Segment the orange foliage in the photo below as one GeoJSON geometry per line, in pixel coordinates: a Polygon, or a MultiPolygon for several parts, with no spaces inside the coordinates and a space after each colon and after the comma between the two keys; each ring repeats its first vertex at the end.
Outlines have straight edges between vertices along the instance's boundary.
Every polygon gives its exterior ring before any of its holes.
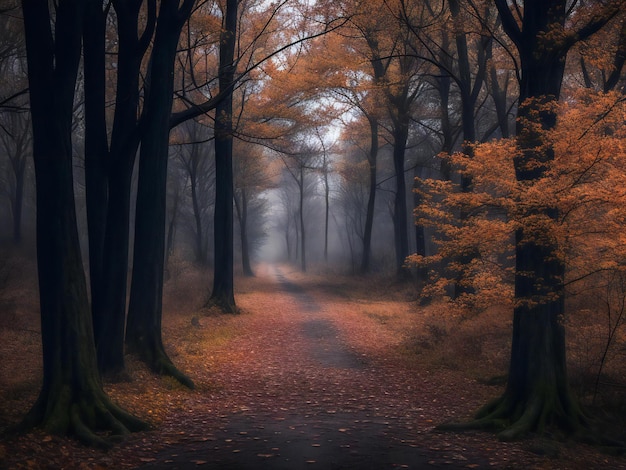
{"type": "Polygon", "coordinates": [[[432,282],[425,292],[429,295],[445,293],[445,288],[461,271],[475,289],[475,294],[466,294],[460,301],[467,301],[470,295],[473,305],[482,306],[513,301],[512,275],[515,231],[523,227],[526,233],[545,233],[543,242],[558,246],[558,254],[568,267],[565,283],[569,285],[594,273],[609,270],[626,270],[626,185],[626,129],[623,124],[626,117],[626,99],[620,94],[601,94],[587,90],[580,92],[568,101],[556,105],[559,117],[557,127],[544,134],[543,142],[554,149],[554,158],[544,176],[534,181],[517,181],[512,161],[519,153],[514,139],[505,139],[474,146],[475,156],[471,159],[461,153],[450,156],[455,165],[473,180],[472,193],[462,193],[450,182],[428,179],[420,182],[425,203],[415,209],[417,223],[435,227],[438,253],[429,257],[409,256],[409,263],[431,266],[432,282]],[[469,253],[477,254],[468,265],[448,264],[441,274],[437,268],[450,260],[469,253]],[[548,208],[556,208],[559,216],[554,219],[546,214],[548,208]],[[459,213],[468,214],[461,223],[458,217],[459,213]]]}

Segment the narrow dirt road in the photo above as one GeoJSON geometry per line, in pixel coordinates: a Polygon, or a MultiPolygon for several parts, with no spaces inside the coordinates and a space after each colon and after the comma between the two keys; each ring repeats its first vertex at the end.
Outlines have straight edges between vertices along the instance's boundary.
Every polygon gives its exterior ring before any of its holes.
{"type": "Polygon", "coordinates": [[[229,344],[229,354],[241,358],[219,374],[224,387],[220,393],[230,397],[229,412],[222,409],[217,417],[214,409],[199,410],[193,406],[192,427],[179,431],[184,437],[174,439],[146,463],[145,468],[296,469],[301,468],[322,469],[453,468],[478,468],[487,466],[486,459],[467,457],[453,450],[426,448],[415,439],[432,427],[432,421],[426,419],[417,403],[406,401],[419,395],[419,390],[399,390],[392,377],[370,358],[351,349],[344,339],[345,334],[333,319],[333,313],[306,291],[286,278],[278,267],[270,267],[268,271],[266,306],[274,312],[257,319],[263,323],[229,344]],[[255,330],[266,333],[255,336],[255,330]]]}

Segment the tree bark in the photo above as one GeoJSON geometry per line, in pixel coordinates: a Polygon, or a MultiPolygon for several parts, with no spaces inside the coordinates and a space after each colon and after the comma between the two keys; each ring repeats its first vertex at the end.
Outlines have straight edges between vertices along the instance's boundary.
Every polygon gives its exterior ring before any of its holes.
{"type": "Polygon", "coordinates": [[[326,160],[326,156],[324,153],[324,167],[323,172],[324,186],[325,208],[324,236],[324,261],[328,263],[328,249],[329,227],[330,199],[329,195],[330,191],[328,176],[328,169],[326,160]]]}
{"type": "Polygon", "coordinates": [[[377,163],[379,144],[379,137],[378,133],[379,125],[378,121],[375,117],[367,116],[370,127],[370,148],[368,156],[369,172],[369,189],[365,223],[363,237],[363,248],[360,271],[363,275],[370,271],[372,231],[373,225],[377,186],[377,163]]]}
{"type": "Polygon", "coordinates": [[[194,0],[186,0],[179,9],[177,0],[162,0],[151,58],[149,84],[142,121],[142,133],[135,229],[135,239],[130,301],[126,329],[126,344],[130,351],[136,354],[157,373],[170,375],[186,386],[193,388],[193,382],[175,367],[165,351],[162,341],[161,323],[165,244],[166,195],[167,169],[169,150],[169,122],[173,99],[173,85],[174,61],[181,29],[191,10],[194,0]]]}
{"type": "Polygon", "coordinates": [[[71,131],[74,93],[80,59],[84,3],[71,0],[62,0],[57,4],[54,36],[51,30],[50,13],[47,0],[23,1],[33,132],[33,145],[37,190],[37,254],[40,297],[44,376],[40,395],[23,422],[24,427],[39,426],[54,434],[73,434],[86,443],[108,447],[110,442],[95,434],[95,430],[107,430],[120,435],[146,427],[143,423],[112,403],[102,389],[98,373],[92,323],[88,304],[87,285],[82,264],[74,202],[71,131]]]}
{"type": "Polygon", "coordinates": [[[253,277],[254,273],[251,267],[250,252],[248,236],[248,197],[246,189],[244,188],[239,190],[239,199],[235,193],[235,205],[238,217],[240,229],[242,267],[244,275],[249,277],[253,277]]]}
{"type": "MultiPolygon", "coordinates": [[[[137,115],[139,106],[139,84],[141,63],[153,33],[156,19],[154,2],[148,2],[148,13],[143,33],[139,35],[138,26],[142,0],[125,1],[115,0],[113,4],[117,19],[118,43],[116,103],[112,128],[110,149],[107,153],[107,133],[104,119],[105,105],[103,94],[99,88],[104,86],[104,56],[86,63],[86,80],[90,77],[91,86],[86,88],[86,106],[92,101],[92,118],[87,121],[87,135],[93,135],[93,142],[86,155],[87,209],[89,225],[92,310],[99,368],[101,373],[111,378],[119,377],[124,371],[124,333],[126,313],[131,193],[132,174],[139,142],[139,135],[137,115]]],[[[93,49],[99,44],[104,47],[104,17],[101,4],[93,2],[91,13],[98,24],[85,35],[85,47],[93,49]]]]}
{"type": "Polygon", "coordinates": [[[306,254],[306,246],[304,210],[304,190],[305,186],[304,181],[304,167],[303,163],[300,167],[300,178],[298,182],[299,188],[299,220],[300,226],[301,268],[301,272],[306,272],[307,267],[306,254]]]}
{"type": "Polygon", "coordinates": [[[234,296],[233,266],[234,262],[233,249],[233,203],[234,191],[232,157],[233,147],[233,96],[234,75],[236,67],[234,61],[237,33],[237,0],[227,0],[223,29],[220,40],[220,62],[218,74],[220,94],[225,92],[224,99],[216,106],[215,132],[216,184],[216,195],[214,219],[214,248],[215,263],[213,288],[209,303],[218,307],[226,313],[237,313],[237,309],[234,296]]]}
{"type": "Polygon", "coordinates": [[[105,318],[105,313],[97,314],[104,298],[103,288],[104,244],[106,224],[106,215],[108,200],[108,140],[105,113],[105,31],[106,17],[99,2],[90,0],[85,6],[85,20],[89,26],[84,31],[84,63],[85,125],[85,180],[87,219],[89,246],[89,263],[90,285],[94,331],[97,343],[100,324],[105,318]]]}
{"type": "Polygon", "coordinates": [[[401,279],[405,279],[411,275],[405,265],[405,261],[409,254],[408,231],[408,220],[406,196],[406,186],[404,169],[406,148],[409,130],[409,120],[408,113],[404,113],[398,106],[398,116],[394,121],[393,135],[394,139],[393,156],[393,161],[396,178],[396,189],[395,193],[393,218],[397,276],[401,279]]]}
{"type": "Polygon", "coordinates": [[[196,151],[195,148],[191,151],[195,154],[191,156],[190,169],[189,175],[190,179],[193,215],[194,215],[195,231],[195,251],[196,261],[201,264],[207,264],[207,255],[205,247],[206,247],[203,227],[202,214],[198,193],[198,173],[199,155],[195,155],[196,151]]]}

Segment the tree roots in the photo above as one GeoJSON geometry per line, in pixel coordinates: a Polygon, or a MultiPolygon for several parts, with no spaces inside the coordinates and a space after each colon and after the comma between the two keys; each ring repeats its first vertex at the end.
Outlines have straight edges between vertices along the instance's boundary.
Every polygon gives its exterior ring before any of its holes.
{"type": "Polygon", "coordinates": [[[103,391],[97,389],[80,392],[63,386],[61,391],[56,389],[55,393],[43,391],[33,407],[21,423],[19,430],[26,431],[37,426],[51,434],[64,436],[68,435],[76,437],[83,444],[108,450],[115,442],[119,441],[132,432],[136,432],[148,429],[149,425],[145,422],[133,416],[112,402],[103,391]]]}
{"type": "Polygon", "coordinates": [[[227,297],[217,296],[212,296],[205,305],[205,308],[210,308],[215,307],[219,309],[222,313],[229,314],[236,314],[241,313],[239,309],[236,305],[234,300],[227,297]]]}
{"type": "Polygon", "coordinates": [[[527,402],[525,406],[515,405],[505,395],[486,405],[478,412],[473,420],[463,423],[445,423],[435,428],[441,431],[455,431],[459,432],[473,430],[495,431],[499,440],[504,441],[511,441],[520,439],[531,435],[546,436],[554,438],[563,438],[568,437],[581,442],[612,449],[612,453],[624,451],[624,444],[607,437],[594,426],[594,421],[585,415],[578,405],[570,403],[568,407],[563,407],[555,400],[547,400],[542,396],[537,396],[527,402]]]}
{"type": "Polygon", "coordinates": [[[184,386],[190,389],[194,389],[196,384],[186,375],[180,371],[164,353],[161,354],[149,364],[151,368],[155,373],[172,377],[184,386]]]}
{"type": "Polygon", "coordinates": [[[147,335],[141,335],[139,341],[130,341],[127,339],[127,345],[128,351],[134,354],[148,366],[154,373],[171,377],[178,381],[182,385],[191,389],[195,388],[194,382],[186,375],[175,366],[165,351],[160,341],[153,337],[151,340],[146,340],[147,335]]]}

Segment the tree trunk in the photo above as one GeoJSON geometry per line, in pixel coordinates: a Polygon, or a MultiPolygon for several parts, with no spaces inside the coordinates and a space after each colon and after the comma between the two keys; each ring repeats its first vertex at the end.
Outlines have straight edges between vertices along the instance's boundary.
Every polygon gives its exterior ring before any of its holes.
{"type": "Polygon", "coordinates": [[[126,332],[126,344],[130,351],[136,354],[157,373],[170,375],[186,386],[193,388],[193,382],[176,368],[167,355],[163,346],[161,328],[163,280],[164,271],[167,167],[169,150],[169,121],[172,107],[174,63],[181,28],[189,14],[194,0],[185,0],[179,12],[177,0],[162,0],[149,71],[150,77],[142,124],[142,133],[135,229],[135,239],[130,301],[126,332]]]}
{"type": "Polygon", "coordinates": [[[103,257],[106,261],[102,267],[102,283],[100,290],[102,296],[94,307],[96,314],[96,340],[98,363],[101,374],[109,378],[115,379],[123,375],[125,369],[124,352],[124,336],[126,316],[127,286],[129,246],[129,215],[131,200],[130,194],[134,159],[129,155],[115,165],[116,171],[110,173],[108,183],[109,191],[103,257]],[[121,166],[124,162],[128,166],[121,166]]]}
{"type": "MultiPolygon", "coordinates": [[[[126,318],[130,207],[132,174],[139,142],[137,115],[139,103],[139,80],[141,63],[155,24],[155,18],[152,12],[153,7],[149,6],[148,21],[140,38],[138,31],[139,15],[142,1],[113,1],[116,13],[119,45],[118,52],[116,101],[110,148],[108,153],[104,95],[98,87],[104,86],[104,56],[85,62],[86,86],[86,108],[92,102],[91,118],[87,122],[87,138],[91,134],[93,142],[86,155],[87,208],[89,226],[89,246],[93,320],[98,362],[101,374],[114,378],[123,374],[125,368],[124,359],[124,330],[126,318]]],[[[90,12],[97,24],[85,37],[85,47],[91,49],[100,42],[104,48],[104,24],[104,17],[101,4],[94,2],[90,12]]]]}
{"type": "Polygon", "coordinates": [[[215,263],[213,288],[209,304],[217,306],[226,313],[237,313],[237,309],[234,296],[233,266],[234,262],[233,247],[233,209],[234,187],[232,158],[233,154],[233,119],[232,115],[234,75],[236,67],[234,61],[237,33],[237,0],[227,0],[224,22],[224,28],[221,34],[220,46],[219,85],[220,93],[226,92],[224,99],[216,106],[215,132],[215,154],[216,194],[214,220],[214,249],[215,263]]]}
{"type": "MultiPolygon", "coordinates": [[[[105,113],[105,30],[106,18],[99,2],[91,1],[86,4],[85,20],[89,26],[84,32],[84,66],[85,122],[85,181],[89,250],[89,263],[92,306],[98,306],[102,300],[101,294],[105,229],[108,192],[107,185],[108,140],[105,113]]],[[[97,317],[94,315],[94,330],[97,331],[97,317]]]]}
{"type": "Polygon", "coordinates": [[[379,144],[378,128],[379,128],[378,120],[374,117],[368,116],[371,136],[370,139],[370,150],[368,155],[369,173],[369,193],[363,237],[363,250],[361,262],[360,271],[363,275],[370,271],[371,248],[372,234],[374,215],[377,186],[377,160],[379,144]]]}
{"type": "Polygon", "coordinates": [[[490,92],[494,105],[497,117],[498,127],[500,129],[501,137],[506,139],[510,137],[509,124],[509,112],[507,106],[508,74],[502,88],[500,84],[497,69],[492,60],[492,43],[489,43],[486,53],[486,59],[489,64],[490,83],[491,85],[490,92]]]}
{"type": "Polygon", "coordinates": [[[207,254],[205,248],[204,231],[202,221],[202,216],[198,194],[197,182],[198,178],[197,159],[191,162],[194,166],[193,170],[190,174],[192,205],[195,227],[195,253],[196,261],[203,265],[207,263],[207,254]]]}
{"type": "Polygon", "coordinates": [[[60,1],[57,6],[55,22],[56,30],[53,38],[47,1],[23,1],[33,132],[33,145],[37,190],[37,254],[39,281],[44,374],[42,388],[37,401],[24,420],[24,427],[39,426],[54,434],[73,434],[86,443],[109,447],[109,442],[95,434],[95,430],[108,430],[118,435],[145,428],[144,424],[112,403],[102,389],[98,373],[92,323],[88,304],[87,285],[82,264],[74,202],[71,130],[74,92],[80,58],[84,3],[73,1],[60,1]]]}
{"type": "MultiPolygon", "coordinates": [[[[285,231],[285,240],[287,252],[287,260],[290,261],[292,256],[291,254],[290,231],[290,224],[288,224],[285,231]]],[[[288,222],[290,219],[289,213],[287,217],[287,218],[288,222]]]]}
{"type": "MultiPolygon", "coordinates": [[[[425,228],[423,225],[415,223],[416,249],[416,255],[426,256],[426,239],[425,228]]],[[[417,280],[419,285],[423,285],[428,279],[428,268],[424,266],[419,266],[417,269],[417,280]]],[[[423,170],[423,166],[416,166],[414,170],[414,189],[419,189],[418,179],[422,177],[423,170]]],[[[414,191],[414,207],[419,207],[422,203],[422,197],[418,191],[414,191]]]]}
{"type": "Polygon", "coordinates": [[[328,176],[327,157],[324,151],[324,167],[323,171],[325,198],[325,214],[324,237],[324,261],[327,262],[328,260],[328,246],[329,224],[329,219],[330,205],[329,194],[330,190],[329,185],[328,176]]]}
{"type": "Polygon", "coordinates": [[[244,275],[249,277],[253,277],[254,273],[251,267],[249,245],[247,229],[248,215],[248,197],[245,188],[240,189],[240,198],[239,200],[235,194],[235,205],[237,212],[239,222],[241,243],[242,267],[244,275]]]}
{"type": "Polygon", "coordinates": [[[304,209],[304,165],[300,165],[300,180],[298,181],[299,187],[299,216],[300,230],[301,262],[301,271],[306,272],[307,265],[306,258],[305,230],[304,209]]]}
{"type": "Polygon", "coordinates": [[[394,201],[394,210],[393,215],[395,247],[397,276],[401,279],[405,279],[409,276],[409,272],[405,265],[405,260],[409,254],[408,231],[406,192],[406,186],[404,169],[406,146],[408,138],[409,125],[408,116],[401,115],[394,123],[393,135],[394,139],[393,160],[396,177],[396,189],[394,201]]]}
{"type": "MultiPolygon", "coordinates": [[[[515,308],[513,322],[513,336],[508,384],[503,395],[480,411],[472,426],[506,428],[498,435],[505,440],[514,439],[530,432],[543,433],[548,425],[572,434],[580,431],[585,424],[585,419],[569,388],[566,366],[565,331],[563,326],[564,304],[564,281],[565,265],[559,252],[556,240],[545,225],[529,222],[516,231],[515,308]]],[[[496,4],[500,12],[505,29],[517,46],[520,54],[521,71],[520,94],[517,127],[517,140],[521,155],[514,160],[517,180],[521,182],[531,182],[543,177],[549,169],[554,156],[553,151],[543,143],[543,133],[556,125],[556,116],[549,105],[559,98],[567,51],[567,46],[547,42],[554,25],[564,25],[566,4],[564,0],[534,0],[525,2],[524,16],[521,30],[510,11],[506,0],[497,0],[496,4]]],[[[541,216],[554,221],[558,216],[558,208],[539,206],[526,209],[525,218],[541,216]]]]}

